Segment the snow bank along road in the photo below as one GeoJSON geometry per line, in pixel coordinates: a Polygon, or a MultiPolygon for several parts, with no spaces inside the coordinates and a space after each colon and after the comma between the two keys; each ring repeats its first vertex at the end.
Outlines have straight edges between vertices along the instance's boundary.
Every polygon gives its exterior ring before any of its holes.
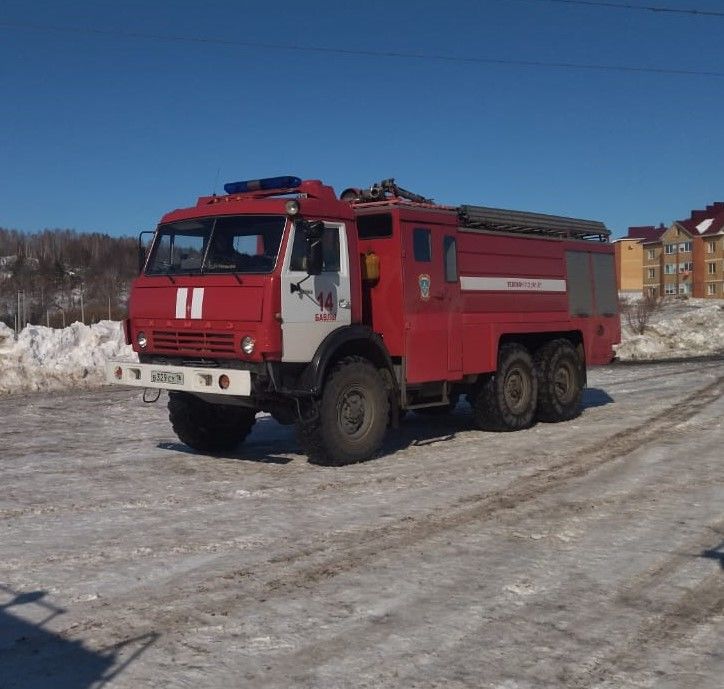
{"type": "Polygon", "coordinates": [[[411,415],[377,460],[339,469],[312,466],[298,455],[292,430],[262,417],[239,455],[218,458],[190,453],[173,438],[163,405],[143,406],[136,391],[120,389],[0,397],[2,490],[0,494],[0,688],[171,687],[420,687],[525,689],[535,687],[687,687],[721,689],[724,672],[724,498],[722,361],[611,367],[591,371],[582,418],[509,435],[472,431],[463,405],[447,420],[411,415]]]}

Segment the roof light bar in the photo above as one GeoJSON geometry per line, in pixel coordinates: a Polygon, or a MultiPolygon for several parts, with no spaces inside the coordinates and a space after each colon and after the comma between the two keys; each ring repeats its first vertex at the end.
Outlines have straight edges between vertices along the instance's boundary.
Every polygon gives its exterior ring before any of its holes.
{"type": "Polygon", "coordinates": [[[296,189],[301,185],[302,181],[300,178],[292,176],[280,176],[278,177],[266,178],[255,180],[250,180],[228,183],[224,185],[224,189],[227,194],[233,194],[244,193],[263,190],[290,189],[296,189]]]}

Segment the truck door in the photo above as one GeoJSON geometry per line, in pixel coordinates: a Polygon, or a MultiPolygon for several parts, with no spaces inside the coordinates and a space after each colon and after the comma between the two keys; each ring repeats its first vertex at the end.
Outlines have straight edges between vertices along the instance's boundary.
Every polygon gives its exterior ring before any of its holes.
{"type": "Polygon", "coordinates": [[[409,225],[403,229],[403,262],[405,302],[405,350],[407,383],[416,383],[456,379],[460,377],[462,366],[462,347],[459,321],[460,317],[460,292],[457,272],[456,249],[454,237],[446,235],[443,228],[418,225],[409,225]]]}
{"type": "Polygon", "coordinates": [[[351,300],[348,250],[345,224],[326,222],[322,240],[324,257],[322,274],[310,277],[305,270],[305,242],[302,232],[292,227],[282,268],[281,291],[282,321],[282,360],[290,362],[309,362],[323,339],[335,329],[351,324],[351,300]]]}

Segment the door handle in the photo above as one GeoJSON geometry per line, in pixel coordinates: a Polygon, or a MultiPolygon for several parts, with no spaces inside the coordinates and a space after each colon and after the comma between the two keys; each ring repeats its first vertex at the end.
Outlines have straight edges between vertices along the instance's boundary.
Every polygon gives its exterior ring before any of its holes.
{"type": "Polygon", "coordinates": [[[349,301],[346,299],[340,299],[339,303],[339,307],[345,309],[349,309],[351,305],[349,301]]]}

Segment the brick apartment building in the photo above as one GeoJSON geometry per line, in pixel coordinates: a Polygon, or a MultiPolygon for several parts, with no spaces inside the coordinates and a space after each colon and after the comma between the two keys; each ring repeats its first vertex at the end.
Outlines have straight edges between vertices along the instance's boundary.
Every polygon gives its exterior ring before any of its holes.
{"type": "Polygon", "coordinates": [[[679,295],[706,298],[724,298],[724,202],[716,202],[705,209],[693,211],[688,219],[676,221],[669,227],[661,226],[630,227],[628,236],[615,242],[617,272],[620,294],[627,295],[638,293],[658,297],[679,295]],[[635,278],[636,261],[640,255],[638,268],[640,279],[635,278]]]}

